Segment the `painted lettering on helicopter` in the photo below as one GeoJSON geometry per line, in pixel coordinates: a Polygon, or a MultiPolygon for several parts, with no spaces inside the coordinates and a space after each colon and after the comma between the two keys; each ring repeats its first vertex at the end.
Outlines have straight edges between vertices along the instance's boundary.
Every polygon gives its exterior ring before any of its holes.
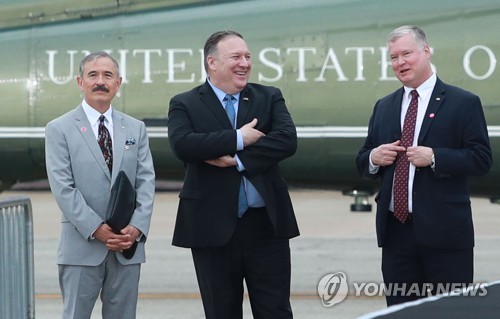
{"type": "MultiPolygon", "coordinates": [[[[356,81],[394,81],[398,80],[392,75],[387,47],[345,47],[342,53],[332,48],[318,50],[314,47],[300,47],[278,48],[272,47],[262,48],[257,54],[258,59],[257,80],[264,83],[272,83],[281,81],[286,77],[297,82],[324,82],[332,79],[339,82],[356,81]],[[377,69],[377,79],[367,78],[365,71],[368,67],[377,69]],[[366,64],[369,57],[371,65],[366,64]]],[[[141,73],[141,84],[151,84],[158,80],[158,75],[162,75],[165,84],[205,82],[206,74],[204,68],[203,49],[172,48],[170,49],[131,49],[105,50],[116,57],[120,65],[120,72],[125,84],[130,82],[128,71],[132,63],[136,69],[139,62],[139,70],[134,69],[134,74],[141,73]]],[[[78,74],[78,64],[81,58],[91,52],[87,50],[67,49],[69,50],[46,50],[48,79],[55,84],[63,85],[73,80],[78,74]],[[58,63],[58,58],[65,61],[58,63]]],[[[465,49],[462,60],[462,68],[466,75],[474,80],[484,80],[490,78],[496,70],[497,61],[495,53],[489,46],[476,45],[465,49]],[[479,69],[475,69],[470,62],[474,59],[482,59],[485,66],[479,69]]]]}

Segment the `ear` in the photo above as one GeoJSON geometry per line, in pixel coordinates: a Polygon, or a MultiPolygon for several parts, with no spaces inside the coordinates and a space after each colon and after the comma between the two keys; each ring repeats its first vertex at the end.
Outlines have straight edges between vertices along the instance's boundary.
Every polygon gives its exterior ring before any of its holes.
{"type": "Polygon", "coordinates": [[[76,76],[78,77],[76,78],[78,86],[80,90],[81,91],[83,92],[84,91],[83,84],[83,80],[80,76],[76,76]]]}
{"type": "Polygon", "coordinates": [[[207,59],[208,68],[213,71],[217,70],[216,69],[216,60],[213,56],[209,55],[206,59],[207,59]]]}
{"type": "Polygon", "coordinates": [[[424,47],[424,51],[427,59],[430,59],[431,55],[432,55],[431,50],[427,44],[424,47]]]}

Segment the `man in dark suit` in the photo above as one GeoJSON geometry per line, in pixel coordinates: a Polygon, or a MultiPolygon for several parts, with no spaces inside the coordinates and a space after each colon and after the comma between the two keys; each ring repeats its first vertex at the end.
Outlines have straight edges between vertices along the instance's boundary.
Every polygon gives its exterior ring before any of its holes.
{"type": "Polygon", "coordinates": [[[467,177],[486,174],[493,164],[486,123],[479,97],[462,89],[443,83],[432,71],[430,62],[431,52],[424,33],[419,27],[403,26],[392,31],[388,37],[388,48],[394,73],[404,86],[376,103],[370,120],[367,138],[356,159],[358,171],[365,177],[381,179],[380,190],[376,197],[377,205],[376,225],[378,244],[382,249],[382,272],[388,291],[386,298],[389,305],[425,297],[427,293],[425,286],[429,286],[432,294],[453,289],[453,285],[467,285],[473,281],[473,255],[474,237],[467,177]]]}
{"type": "Polygon", "coordinates": [[[185,163],[186,173],[181,193],[172,245],[191,248],[206,317],[216,319],[242,319],[243,280],[245,280],[249,295],[254,318],[293,318],[289,300],[291,272],[289,238],[300,235],[286,183],[280,175],[279,162],[295,154],[297,144],[295,127],[279,89],[248,83],[251,67],[250,53],[242,36],[235,31],[222,31],[213,33],[207,40],[204,48],[205,66],[208,76],[207,83],[171,98],[168,121],[168,131],[170,144],[176,156],[185,163]]]}

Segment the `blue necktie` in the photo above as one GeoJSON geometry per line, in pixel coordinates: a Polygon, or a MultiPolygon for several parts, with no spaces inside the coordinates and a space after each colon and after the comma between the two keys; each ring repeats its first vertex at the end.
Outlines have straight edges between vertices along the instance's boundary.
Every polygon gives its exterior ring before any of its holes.
{"type": "MultiPolygon", "coordinates": [[[[234,96],[227,94],[224,99],[225,103],[225,110],[227,114],[233,128],[235,128],[236,124],[235,120],[236,116],[234,105],[235,100],[234,96]]],[[[245,191],[244,182],[243,177],[240,183],[238,203],[238,217],[242,217],[245,212],[248,208],[248,204],[245,191]]]]}

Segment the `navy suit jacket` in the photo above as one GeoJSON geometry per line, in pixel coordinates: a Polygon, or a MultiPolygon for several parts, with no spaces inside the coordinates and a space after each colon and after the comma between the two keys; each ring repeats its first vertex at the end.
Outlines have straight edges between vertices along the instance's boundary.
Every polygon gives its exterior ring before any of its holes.
{"type": "Polygon", "coordinates": [[[263,198],[276,236],[289,238],[299,235],[298,227],[289,195],[287,185],[280,173],[279,162],[294,154],[297,147],[296,130],[280,90],[276,88],[249,83],[240,94],[237,122],[237,128],[258,118],[256,129],[266,134],[255,143],[237,152],[236,147],[236,134],[220,102],[207,81],[206,83],[187,92],[175,96],[171,99],[168,118],[168,132],[170,145],[176,156],[185,163],[185,176],[183,188],[180,193],[180,198],[173,238],[173,245],[184,247],[200,247],[221,246],[228,242],[234,231],[237,219],[238,191],[242,174],[235,167],[221,168],[205,163],[205,160],[215,159],[225,155],[237,154],[246,169],[243,173],[263,198]]]}
{"type": "MultiPolygon", "coordinates": [[[[467,177],[487,174],[492,164],[492,156],[486,123],[479,97],[464,90],[444,83],[438,78],[430,99],[418,139],[418,145],[432,147],[435,157],[435,168],[425,167],[416,168],[413,184],[413,219],[415,235],[418,242],[429,247],[449,249],[460,249],[474,247],[474,233],[467,177]]],[[[370,178],[380,178],[381,182],[380,189],[375,199],[377,204],[376,228],[379,247],[385,243],[387,219],[391,197],[395,164],[381,168],[375,175],[369,174],[369,157],[371,150],[382,144],[391,143],[401,138],[400,115],[404,89],[400,89],[376,102],[369,124],[368,136],[356,159],[357,168],[361,175],[370,178]]]]}

